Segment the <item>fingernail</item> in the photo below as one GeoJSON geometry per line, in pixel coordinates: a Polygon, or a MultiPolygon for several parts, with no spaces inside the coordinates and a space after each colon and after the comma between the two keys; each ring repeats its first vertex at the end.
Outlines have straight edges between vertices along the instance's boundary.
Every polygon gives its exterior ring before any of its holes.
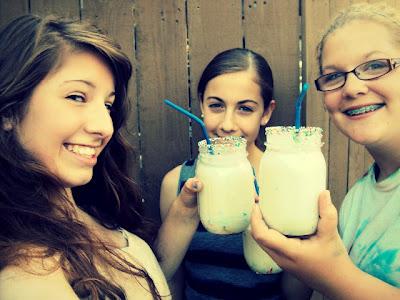
{"type": "Polygon", "coordinates": [[[198,186],[197,182],[193,182],[195,183],[192,183],[192,188],[195,190],[199,189],[198,188],[198,186]]]}

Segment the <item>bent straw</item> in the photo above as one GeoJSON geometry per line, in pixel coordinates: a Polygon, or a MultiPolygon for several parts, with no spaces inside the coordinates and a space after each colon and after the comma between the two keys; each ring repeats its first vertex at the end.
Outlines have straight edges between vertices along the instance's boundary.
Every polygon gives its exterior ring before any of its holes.
{"type": "Polygon", "coordinates": [[[166,104],[180,112],[184,114],[196,122],[200,125],[207,144],[209,148],[211,155],[212,153],[211,142],[208,135],[204,122],[199,118],[193,114],[179,106],[167,99],[165,99],[164,102],[166,104]]]}
{"type": "Polygon", "coordinates": [[[301,108],[304,97],[309,86],[308,83],[304,83],[302,90],[299,96],[296,101],[296,107],[295,122],[295,126],[297,132],[300,128],[301,124],[301,108]]]}

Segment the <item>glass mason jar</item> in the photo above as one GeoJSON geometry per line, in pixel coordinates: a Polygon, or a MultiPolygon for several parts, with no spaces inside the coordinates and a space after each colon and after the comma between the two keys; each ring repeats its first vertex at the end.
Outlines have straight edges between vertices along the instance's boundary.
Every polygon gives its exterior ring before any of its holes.
{"type": "Polygon", "coordinates": [[[282,271],[282,270],[275,262],[270,256],[270,255],[263,250],[253,238],[251,234],[251,226],[249,225],[242,235],[243,241],[243,251],[246,262],[251,269],[258,274],[269,274],[278,273],[282,271]]]}
{"type": "Polygon", "coordinates": [[[322,129],[317,127],[301,127],[298,131],[293,127],[279,127],[266,127],[266,150],[263,155],[260,164],[259,184],[260,188],[260,207],[267,225],[287,236],[300,236],[313,234],[316,230],[319,216],[318,211],[318,199],[320,192],[326,188],[326,165],[324,157],[321,151],[322,143],[322,129]]]}
{"type": "Polygon", "coordinates": [[[251,165],[247,159],[246,145],[247,143],[244,138],[231,136],[229,137],[211,139],[211,146],[207,145],[205,140],[199,142],[199,155],[196,170],[196,177],[200,179],[203,184],[203,188],[198,195],[198,202],[200,219],[204,227],[210,232],[218,234],[229,234],[241,232],[246,229],[249,223],[251,211],[255,196],[254,177],[251,165]]]}

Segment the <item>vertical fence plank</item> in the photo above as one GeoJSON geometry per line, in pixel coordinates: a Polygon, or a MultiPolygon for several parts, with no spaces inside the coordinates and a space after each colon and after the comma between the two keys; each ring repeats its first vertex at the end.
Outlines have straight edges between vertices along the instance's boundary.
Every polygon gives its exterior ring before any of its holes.
{"type": "Polygon", "coordinates": [[[16,0],[12,1],[0,1],[0,28],[12,19],[18,16],[29,13],[29,0],[16,0]]]}
{"type": "Polygon", "coordinates": [[[272,116],[269,126],[274,125],[294,125],[295,107],[295,100],[298,94],[299,88],[299,43],[300,25],[298,1],[289,0],[273,1],[260,1],[248,0],[244,2],[244,34],[246,47],[250,48],[263,55],[269,62],[273,71],[275,90],[275,97],[277,101],[277,107],[272,116]]]}
{"type": "Polygon", "coordinates": [[[329,0],[303,0],[302,5],[302,39],[303,61],[303,77],[310,85],[305,101],[306,101],[306,106],[307,126],[317,126],[323,128],[323,141],[324,143],[323,152],[328,164],[329,154],[329,119],[328,115],[325,111],[323,105],[322,94],[317,91],[314,86],[314,79],[318,77],[319,73],[316,58],[316,47],[322,34],[323,29],[330,17],[329,12],[329,0]]]}
{"type": "MultiPolygon", "coordinates": [[[[197,97],[197,85],[202,72],[209,61],[218,53],[229,48],[242,47],[242,40],[243,36],[242,29],[242,6],[241,1],[231,0],[216,0],[212,1],[206,0],[192,0],[187,2],[188,25],[190,77],[190,89],[191,109],[196,115],[200,115],[199,101],[197,97]]],[[[193,124],[193,156],[196,156],[197,150],[197,141],[204,139],[198,124],[193,124]]]]}
{"type": "Polygon", "coordinates": [[[58,0],[30,0],[31,6],[31,13],[41,15],[39,16],[54,15],[79,20],[80,16],[79,9],[79,0],[72,0],[68,1],[58,0]]]}
{"type": "Polygon", "coordinates": [[[137,107],[137,100],[136,69],[134,31],[134,0],[85,0],[82,5],[81,12],[82,19],[87,20],[95,24],[105,31],[121,45],[123,51],[129,58],[132,64],[132,77],[129,83],[128,91],[128,95],[130,103],[130,110],[128,120],[127,129],[124,133],[134,151],[129,161],[130,173],[136,181],[140,181],[140,164],[139,160],[140,154],[138,130],[137,107]]]}
{"type": "Polygon", "coordinates": [[[187,39],[185,8],[185,1],[139,0],[136,3],[137,35],[137,50],[136,55],[139,68],[138,73],[138,95],[139,99],[141,144],[143,162],[142,181],[147,192],[148,210],[154,217],[158,217],[159,190],[162,177],[167,171],[179,162],[190,156],[190,153],[187,118],[163,104],[163,99],[168,98],[180,105],[187,106],[188,92],[188,80],[186,39],[187,39]]]}

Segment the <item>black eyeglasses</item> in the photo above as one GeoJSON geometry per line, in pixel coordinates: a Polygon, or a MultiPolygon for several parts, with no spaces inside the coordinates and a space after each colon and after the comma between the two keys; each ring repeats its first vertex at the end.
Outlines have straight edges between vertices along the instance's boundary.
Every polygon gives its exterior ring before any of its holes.
{"type": "Polygon", "coordinates": [[[335,72],[327,74],[321,76],[315,80],[315,85],[318,91],[331,91],[342,87],[345,85],[348,73],[353,73],[358,79],[363,80],[370,80],[378,78],[388,73],[400,65],[400,58],[392,58],[390,59],[379,59],[368,61],[359,65],[352,70],[347,72],[335,72]]]}

